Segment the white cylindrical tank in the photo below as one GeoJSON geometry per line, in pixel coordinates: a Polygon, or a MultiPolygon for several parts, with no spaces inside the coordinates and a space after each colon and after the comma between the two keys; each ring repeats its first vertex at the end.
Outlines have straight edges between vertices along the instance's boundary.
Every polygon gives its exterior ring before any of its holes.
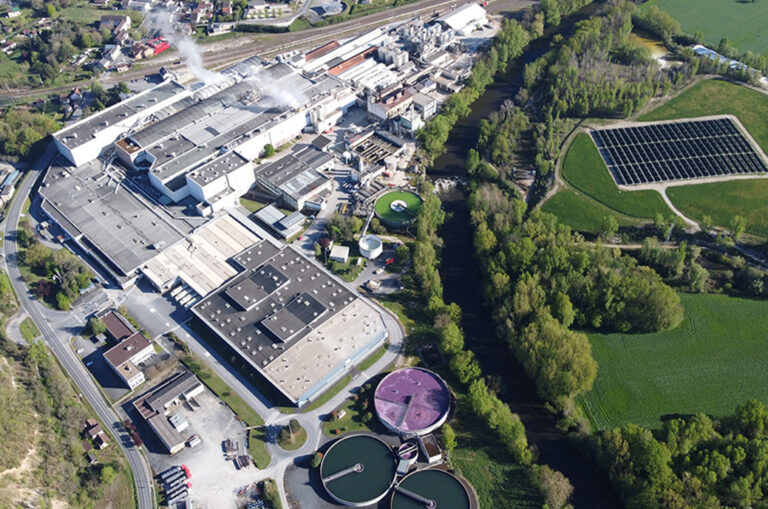
{"type": "Polygon", "coordinates": [[[374,259],[382,253],[383,249],[383,242],[378,236],[368,234],[360,238],[359,243],[359,250],[362,256],[368,259],[374,259]]]}

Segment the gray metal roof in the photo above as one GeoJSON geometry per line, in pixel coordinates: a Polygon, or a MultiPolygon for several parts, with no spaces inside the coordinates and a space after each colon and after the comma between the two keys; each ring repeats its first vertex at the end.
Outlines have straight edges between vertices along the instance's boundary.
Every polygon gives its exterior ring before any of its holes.
{"type": "Polygon", "coordinates": [[[48,171],[39,192],[45,200],[42,208],[56,218],[64,218],[60,223],[73,238],[84,236],[110,266],[116,268],[125,277],[159,252],[152,246],[161,244],[169,245],[181,239],[183,235],[167,221],[158,211],[142,202],[135,193],[127,189],[119,182],[122,177],[115,172],[111,173],[104,171],[101,161],[97,160],[76,168],[64,166],[55,162],[48,171]]]}
{"type": "Polygon", "coordinates": [[[203,186],[220,177],[228,174],[236,170],[249,162],[247,159],[232,151],[231,151],[189,173],[189,178],[194,181],[203,186]]]}
{"type": "Polygon", "coordinates": [[[333,159],[331,155],[320,150],[312,145],[299,145],[293,149],[292,153],[276,161],[255,168],[254,173],[257,179],[262,178],[280,189],[287,194],[296,198],[310,194],[329,180],[316,169],[321,167],[333,159]]]}
{"type": "Polygon", "coordinates": [[[92,139],[95,134],[106,127],[111,126],[125,120],[126,118],[136,114],[159,102],[163,101],[184,90],[183,86],[173,81],[168,81],[146,92],[127,99],[112,107],[92,115],[70,127],[57,132],[54,136],[65,145],[70,148],[74,148],[92,139]]]}

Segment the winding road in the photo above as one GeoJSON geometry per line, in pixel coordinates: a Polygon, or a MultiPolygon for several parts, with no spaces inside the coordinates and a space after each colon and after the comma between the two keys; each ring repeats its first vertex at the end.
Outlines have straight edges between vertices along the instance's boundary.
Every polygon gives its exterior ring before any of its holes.
{"type": "Polygon", "coordinates": [[[44,340],[69,376],[73,379],[81,394],[95,410],[99,418],[111,432],[117,443],[126,456],[134,478],[137,500],[139,509],[154,509],[155,499],[152,475],[147,462],[140,450],[135,446],[116,413],[105,401],[100,391],[82,363],[70,347],[67,323],[71,326],[82,325],[81,321],[71,312],[54,311],[47,308],[29,293],[16,264],[17,251],[16,232],[22,209],[24,203],[39,176],[44,172],[56,152],[55,144],[50,143],[44,154],[33,167],[28,170],[26,177],[22,182],[10,207],[5,224],[5,239],[3,250],[10,279],[23,308],[36,324],[44,340]]]}

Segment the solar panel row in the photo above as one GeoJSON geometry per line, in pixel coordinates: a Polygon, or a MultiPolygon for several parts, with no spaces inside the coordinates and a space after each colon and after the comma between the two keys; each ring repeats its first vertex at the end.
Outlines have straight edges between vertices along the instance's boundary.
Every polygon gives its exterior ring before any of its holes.
{"type": "Polygon", "coordinates": [[[619,185],[630,185],[727,175],[758,173],[768,172],[768,167],[730,118],[718,118],[708,120],[675,122],[608,129],[592,130],[592,137],[603,159],[619,185]]]}

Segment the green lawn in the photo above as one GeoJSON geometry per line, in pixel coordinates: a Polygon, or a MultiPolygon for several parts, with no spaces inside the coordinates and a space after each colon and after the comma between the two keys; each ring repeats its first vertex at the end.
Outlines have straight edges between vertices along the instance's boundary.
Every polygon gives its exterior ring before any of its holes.
{"type": "Polygon", "coordinates": [[[639,224],[640,220],[620,214],[578,191],[568,188],[558,192],[550,198],[542,205],[541,210],[556,215],[562,223],[569,225],[573,229],[580,231],[596,232],[600,230],[604,218],[609,215],[613,215],[620,226],[630,226],[639,224]]]}
{"type": "Polygon", "coordinates": [[[40,336],[40,332],[33,320],[29,316],[21,322],[19,327],[22,337],[30,344],[36,337],[40,336]]]}
{"type": "Polygon", "coordinates": [[[768,238],[768,179],[750,179],[667,188],[667,194],[676,207],[689,217],[700,222],[705,214],[712,218],[713,224],[728,228],[734,215],[740,215],[747,220],[747,232],[768,238]]]}
{"type": "Polygon", "coordinates": [[[420,208],[422,201],[421,197],[414,193],[409,191],[391,191],[380,197],[376,202],[375,206],[377,215],[383,220],[391,223],[400,224],[411,221],[415,216],[420,208]],[[391,204],[397,200],[402,201],[406,204],[407,209],[400,212],[391,209],[391,204]]]}
{"type": "Polygon", "coordinates": [[[757,398],[768,403],[768,302],[715,295],[684,295],[681,299],[685,309],[685,318],[681,326],[672,331],[638,335],[612,334],[589,334],[594,356],[598,363],[598,375],[593,391],[578,399],[595,429],[609,429],[629,422],[657,429],[663,416],[701,412],[716,416],[731,413],[736,405],[750,398],[757,398]]]}
{"type": "Polygon", "coordinates": [[[616,185],[590,136],[585,133],[579,133],[569,147],[563,162],[562,173],[563,178],[576,189],[593,198],[604,205],[620,213],[633,217],[653,219],[658,212],[667,217],[671,212],[658,192],[650,190],[640,191],[622,191],[616,185]]]}
{"type": "Polygon", "coordinates": [[[374,365],[386,352],[388,346],[385,344],[376,350],[362,361],[357,366],[360,371],[364,371],[368,369],[374,365]]]}
{"type": "Polygon", "coordinates": [[[298,430],[294,430],[293,437],[283,441],[278,440],[278,445],[285,450],[292,451],[298,449],[303,446],[307,439],[307,430],[300,426],[298,430]]]}
{"type": "Polygon", "coordinates": [[[78,23],[89,24],[101,20],[101,16],[112,14],[109,10],[86,7],[66,7],[68,8],[58,10],[57,12],[59,17],[77,22],[78,23]]]}
{"type": "Polygon", "coordinates": [[[705,43],[716,48],[721,38],[727,37],[731,44],[740,50],[768,54],[768,38],[765,31],[765,22],[768,18],[768,3],[764,1],[714,0],[651,0],[642,7],[645,8],[656,5],[677,19],[686,33],[702,32],[705,43]]]}

